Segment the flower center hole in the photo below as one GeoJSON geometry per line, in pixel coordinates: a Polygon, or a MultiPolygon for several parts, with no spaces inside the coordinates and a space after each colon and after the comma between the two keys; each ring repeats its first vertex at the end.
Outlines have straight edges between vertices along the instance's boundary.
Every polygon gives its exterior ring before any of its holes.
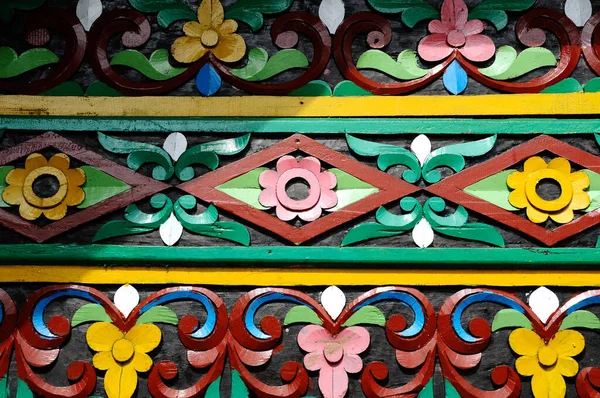
{"type": "Polygon", "coordinates": [[[60,188],[60,184],[59,180],[54,175],[45,174],[40,176],[35,179],[32,185],[33,192],[40,198],[48,198],[52,197],[57,194],[60,188]]]}
{"type": "Polygon", "coordinates": [[[561,196],[562,191],[560,185],[556,180],[552,179],[543,179],[538,182],[536,188],[536,192],[539,197],[547,201],[553,201],[557,199],[561,196]]]}
{"type": "Polygon", "coordinates": [[[286,193],[290,199],[299,201],[305,199],[309,197],[309,186],[306,180],[302,178],[292,178],[286,185],[286,193]]]}

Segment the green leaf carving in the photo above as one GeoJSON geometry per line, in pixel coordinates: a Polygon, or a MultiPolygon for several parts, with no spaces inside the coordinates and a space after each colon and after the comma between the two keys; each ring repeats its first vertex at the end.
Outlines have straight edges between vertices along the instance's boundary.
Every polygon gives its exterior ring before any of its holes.
{"type": "Polygon", "coordinates": [[[435,19],[439,18],[439,12],[428,3],[422,0],[368,0],[369,4],[378,11],[384,13],[402,13],[402,22],[412,29],[418,22],[429,19],[435,19]]]}
{"type": "Polygon", "coordinates": [[[585,310],[577,310],[570,314],[565,317],[562,322],[559,330],[563,330],[575,328],[596,329],[600,329],[600,319],[593,313],[589,311],[585,310]]]}
{"type": "Polygon", "coordinates": [[[502,46],[497,51],[494,63],[488,67],[480,69],[480,72],[486,76],[496,80],[507,80],[522,76],[536,69],[543,67],[556,65],[557,61],[553,53],[548,49],[541,47],[534,47],[528,48],[517,55],[517,51],[513,47],[507,46],[502,46]]]}
{"type": "MultiPolygon", "coordinates": [[[[582,171],[584,171],[588,176],[590,180],[590,185],[587,191],[590,198],[590,205],[583,211],[590,212],[600,208],[600,174],[594,172],[586,169],[582,171]]],[[[596,134],[597,140],[599,136],[596,134]]],[[[1,170],[0,172],[0,178],[1,176],[1,170]]]]}
{"type": "Polygon", "coordinates": [[[377,223],[363,223],[351,229],[345,236],[340,246],[346,246],[371,239],[401,235],[411,229],[406,229],[395,227],[391,227],[377,223]]]}
{"type": "Polygon", "coordinates": [[[39,94],[39,95],[44,96],[83,96],[84,94],[82,87],[76,82],[72,81],[68,81],[62,83],[59,85],[39,94]]]}
{"type": "Polygon", "coordinates": [[[386,319],[384,315],[378,307],[372,306],[364,306],[354,313],[343,325],[344,327],[348,327],[361,324],[364,325],[372,325],[385,326],[386,319]]]}
{"type": "Polygon", "coordinates": [[[174,311],[169,308],[165,306],[156,306],[151,308],[140,316],[137,321],[136,325],[142,324],[155,323],[163,323],[168,324],[177,325],[179,322],[178,318],[174,311]]]}
{"type": "Polygon", "coordinates": [[[495,316],[493,320],[491,328],[493,333],[494,332],[501,329],[508,328],[526,328],[532,330],[533,328],[530,320],[522,313],[516,310],[512,309],[503,309],[498,312],[495,316]]]}
{"type": "Polygon", "coordinates": [[[192,228],[188,228],[191,232],[206,236],[214,237],[229,240],[245,246],[250,246],[250,235],[245,226],[235,222],[216,222],[211,225],[196,225],[192,228]]]}
{"type": "Polygon", "coordinates": [[[159,49],[153,52],[149,59],[137,50],[128,49],[118,53],[111,59],[111,65],[117,65],[126,66],[138,71],[147,77],[153,80],[160,81],[167,80],[177,76],[184,72],[188,68],[176,68],[171,66],[169,62],[169,51],[166,49],[159,49]]]}
{"type": "Polygon", "coordinates": [[[575,78],[569,77],[541,91],[541,93],[548,94],[557,94],[570,93],[581,92],[583,89],[581,85],[575,78]]]}
{"type": "Polygon", "coordinates": [[[195,225],[213,225],[218,219],[218,211],[213,205],[209,205],[207,209],[203,213],[196,215],[189,214],[186,210],[195,210],[197,205],[197,201],[195,197],[190,195],[185,195],[177,200],[174,205],[174,212],[177,218],[186,229],[191,229],[195,225]]]}
{"type": "Polygon", "coordinates": [[[305,55],[301,52],[295,49],[284,49],[278,52],[269,58],[267,51],[262,48],[253,48],[248,55],[248,62],[245,67],[238,69],[232,69],[231,73],[240,78],[247,81],[261,81],[266,80],[283,72],[295,68],[303,68],[308,67],[309,63],[305,55]]]}
{"type": "Polygon", "coordinates": [[[73,316],[71,322],[71,326],[74,327],[84,323],[91,322],[112,322],[112,320],[107,314],[105,310],[101,305],[97,304],[86,304],[77,310],[73,316]]]}
{"type": "Polygon", "coordinates": [[[261,14],[274,14],[282,12],[289,8],[293,0],[238,0],[225,11],[225,18],[232,19],[245,23],[251,27],[252,31],[256,31],[261,28],[264,22],[263,15],[261,14]]]}
{"type": "Polygon", "coordinates": [[[292,324],[299,323],[305,323],[318,325],[322,325],[323,323],[316,313],[310,308],[306,306],[302,305],[298,305],[290,309],[290,310],[286,315],[284,321],[285,326],[292,324]]]}
{"type": "MultiPolygon", "coordinates": [[[[266,210],[267,208],[261,205],[259,201],[259,197],[262,190],[259,184],[259,177],[262,172],[269,169],[265,167],[261,167],[244,174],[216,187],[216,189],[229,195],[251,206],[260,210],[266,210]]],[[[339,195],[338,196],[338,205],[340,200],[339,195]]]]}
{"type": "Polygon", "coordinates": [[[23,10],[31,10],[40,7],[46,0],[3,0],[0,4],[0,21],[7,23],[11,22],[14,15],[14,9],[23,10]]]}
{"type": "Polygon", "coordinates": [[[349,134],[346,134],[346,139],[349,146],[356,154],[363,156],[378,156],[378,166],[380,170],[384,171],[393,166],[398,165],[406,166],[408,169],[403,172],[403,176],[404,180],[410,183],[414,183],[419,180],[421,173],[421,167],[419,162],[415,155],[406,149],[397,146],[386,144],[382,144],[357,138],[349,134]]]}
{"type": "MultiPolygon", "coordinates": [[[[235,369],[231,373],[231,391],[226,394],[227,397],[232,398],[249,398],[249,392],[239,374],[235,369]]],[[[221,398],[220,390],[221,378],[220,376],[209,386],[204,397],[207,398],[221,398]]]]}
{"type": "Polygon", "coordinates": [[[445,398],[461,398],[460,394],[459,393],[449,380],[445,379],[444,380],[445,398]]]}
{"type": "Polygon", "coordinates": [[[245,149],[249,142],[251,136],[250,134],[246,134],[239,137],[214,141],[202,144],[198,146],[202,151],[207,152],[214,152],[218,155],[235,155],[239,153],[245,149]]]}
{"type": "Polygon", "coordinates": [[[151,198],[150,203],[152,207],[158,211],[152,214],[149,214],[142,211],[134,204],[128,206],[125,211],[125,219],[132,223],[142,226],[155,229],[161,226],[169,218],[173,208],[173,202],[164,194],[156,194],[151,198]]]}
{"type": "Polygon", "coordinates": [[[24,52],[19,56],[17,54],[11,47],[0,47],[0,78],[9,78],[14,77],[35,69],[39,67],[59,62],[58,56],[48,49],[40,48],[31,49],[24,52]]]}
{"type": "Polygon", "coordinates": [[[405,50],[400,53],[396,62],[389,54],[379,50],[368,50],[359,57],[357,64],[357,69],[371,69],[380,71],[401,80],[413,80],[425,76],[429,70],[421,68],[418,64],[416,51],[410,50],[405,50]]]}
{"type": "Polygon", "coordinates": [[[128,167],[136,172],[143,164],[150,163],[154,163],[157,165],[153,168],[152,177],[161,181],[167,180],[173,176],[174,172],[174,168],[170,157],[166,151],[154,145],[145,143],[128,141],[110,137],[98,132],[98,139],[103,148],[111,152],[119,154],[129,154],[127,161],[128,167]]]}
{"type": "Polygon", "coordinates": [[[419,393],[416,398],[434,398],[434,390],[433,385],[434,383],[433,376],[432,376],[429,381],[426,385],[419,393]]]}
{"type": "MultiPolygon", "coordinates": [[[[464,189],[465,192],[471,195],[489,202],[506,210],[513,211],[517,211],[518,209],[511,205],[508,199],[510,192],[511,192],[506,183],[508,176],[518,170],[510,169],[493,175],[471,185],[464,189]]],[[[597,193],[600,197],[600,192],[597,193]]]]}
{"type": "Polygon", "coordinates": [[[441,181],[441,173],[435,168],[442,167],[448,167],[452,169],[456,172],[463,170],[465,166],[465,161],[464,157],[471,157],[480,156],[490,151],[493,147],[496,141],[497,135],[496,135],[476,141],[451,145],[437,149],[430,153],[424,162],[422,169],[423,179],[429,183],[435,183],[441,181]]]}
{"type": "Polygon", "coordinates": [[[593,78],[585,84],[584,88],[584,92],[589,93],[593,93],[600,92],[600,78],[593,78]]]}
{"type": "Polygon", "coordinates": [[[0,166],[0,207],[10,207],[10,205],[3,201],[2,197],[2,193],[4,189],[5,189],[7,185],[5,181],[6,179],[6,175],[15,167],[11,166],[0,166]]]}
{"type": "Polygon", "coordinates": [[[335,190],[338,200],[337,205],[327,211],[332,212],[336,211],[358,201],[375,193],[379,192],[379,189],[339,169],[334,168],[334,169],[327,170],[336,175],[337,183],[335,190]]]}
{"type": "Polygon", "coordinates": [[[159,12],[157,19],[159,24],[162,28],[167,28],[172,23],[178,20],[186,20],[193,21],[198,19],[196,13],[180,0],[129,0],[130,4],[139,11],[146,13],[150,13],[159,12]]]}
{"type": "Polygon", "coordinates": [[[345,80],[338,83],[334,88],[332,96],[337,97],[350,97],[373,96],[372,93],[360,87],[353,82],[348,80],[345,80]]]}
{"type": "Polygon", "coordinates": [[[300,96],[309,97],[328,96],[332,96],[333,93],[329,84],[321,80],[315,80],[308,83],[304,86],[291,92],[288,96],[300,96]]]}
{"type": "Polygon", "coordinates": [[[529,9],[535,2],[535,0],[484,0],[471,10],[469,14],[469,19],[480,19],[487,20],[493,23],[497,30],[501,30],[507,25],[508,19],[506,11],[523,11],[529,9]]]}
{"type": "Polygon", "coordinates": [[[103,82],[97,81],[88,86],[86,90],[85,95],[89,97],[97,96],[116,97],[121,97],[122,95],[120,92],[111,87],[110,87],[103,82]]]}
{"type": "Polygon", "coordinates": [[[80,166],[86,175],[86,179],[82,188],[85,193],[85,200],[77,207],[83,209],[94,205],[117,195],[130,189],[131,187],[125,183],[94,167],[90,166],[80,166]]]}
{"type": "Polygon", "coordinates": [[[108,222],[101,227],[94,236],[93,242],[97,242],[103,240],[115,237],[140,234],[154,231],[157,228],[146,227],[135,224],[128,221],[120,220],[114,220],[108,222]]]}

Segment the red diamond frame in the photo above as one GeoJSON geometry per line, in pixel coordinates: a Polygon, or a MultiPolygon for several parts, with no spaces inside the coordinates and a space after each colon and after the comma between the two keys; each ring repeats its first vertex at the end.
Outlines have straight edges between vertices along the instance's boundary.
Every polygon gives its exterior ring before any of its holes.
{"type": "Polygon", "coordinates": [[[553,246],[557,243],[595,225],[600,221],[600,208],[584,215],[569,223],[550,230],[536,224],[520,216],[484,200],[464,192],[465,188],[492,175],[496,174],[530,157],[545,151],[551,152],[583,167],[600,174],[600,158],[547,135],[541,135],[502,154],[488,161],[472,167],[455,175],[449,177],[436,184],[426,188],[426,191],[449,200],[488,217],[534,238],[549,246],[553,246]]]}
{"type": "Polygon", "coordinates": [[[304,135],[296,134],[266,149],[188,182],[181,184],[178,188],[191,194],[224,210],[272,232],[296,244],[300,244],[392,201],[419,191],[419,188],[364,164],[331,149],[304,135]],[[263,165],[295,151],[301,151],[350,174],[378,188],[378,192],[298,228],[267,213],[255,208],[216,189],[217,186],[263,165]]]}
{"type": "Polygon", "coordinates": [[[0,209],[0,225],[26,236],[39,243],[43,242],[71,229],[140,200],[171,187],[166,184],[136,173],[131,170],[82,147],[75,143],[57,134],[49,132],[0,152],[0,167],[30,154],[52,147],[80,161],[96,168],[128,184],[132,188],[119,194],[73,214],[67,216],[44,227],[40,227],[10,212],[0,209]]]}

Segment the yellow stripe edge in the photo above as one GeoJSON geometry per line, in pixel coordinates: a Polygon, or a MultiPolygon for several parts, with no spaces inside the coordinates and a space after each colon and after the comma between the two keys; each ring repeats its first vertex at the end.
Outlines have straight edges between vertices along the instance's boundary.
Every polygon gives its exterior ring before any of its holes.
{"type": "Polygon", "coordinates": [[[33,282],[95,284],[181,284],[233,286],[317,286],[334,284],[344,286],[370,285],[439,286],[583,286],[591,287],[600,285],[600,271],[534,271],[494,270],[490,271],[470,270],[353,270],[315,269],[236,269],[211,268],[195,269],[176,267],[165,269],[152,269],[141,267],[108,267],[102,268],[78,266],[10,266],[0,266],[0,283],[22,283],[33,282]]]}
{"type": "Polygon", "coordinates": [[[263,96],[217,97],[212,98],[196,97],[55,97],[10,95],[0,96],[0,115],[9,116],[124,117],[352,117],[356,116],[385,117],[453,116],[546,115],[589,115],[600,114],[600,93],[571,93],[567,94],[511,94],[468,96],[397,96],[393,97],[379,96],[353,97],[287,97],[263,96]]]}

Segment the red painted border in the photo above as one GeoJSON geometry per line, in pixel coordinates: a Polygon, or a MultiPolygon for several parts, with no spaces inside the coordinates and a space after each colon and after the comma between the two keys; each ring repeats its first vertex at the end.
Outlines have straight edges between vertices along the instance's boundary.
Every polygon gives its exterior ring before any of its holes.
{"type": "Polygon", "coordinates": [[[508,168],[530,157],[545,151],[551,152],[583,167],[600,174],[600,158],[546,135],[541,135],[523,144],[488,161],[472,167],[458,174],[451,176],[436,184],[425,189],[427,191],[470,209],[535,238],[547,245],[551,246],[597,224],[600,219],[600,209],[586,214],[569,223],[550,230],[536,224],[520,216],[486,201],[468,194],[463,191],[466,187],[508,168]]]}
{"type": "Polygon", "coordinates": [[[186,183],[180,184],[179,188],[197,197],[274,233],[296,244],[300,244],[353,219],[363,215],[385,204],[418,191],[419,188],[371,167],[364,165],[317,142],[301,134],[296,134],[264,150],[186,183]],[[265,164],[297,150],[315,157],[332,166],[340,169],[378,188],[379,192],[323,217],[300,228],[295,227],[218,190],[215,187],[265,164]]]}
{"type": "Polygon", "coordinates": [[[131,189],[52,223],[42,228],[12,213],[0,209],[0,225],[24,235],[38,242],[43,242],[71,229],[140,200],[151,195],[171,187],[161,182],[148,178],[82,147],[75,143],[57,134],[49,132],[1,152],[0,153],[0,166],[9,164],[30,154],[51,147],[56,149],[86,164],[93,166],[106,173],[130,185],[131,189]]]}

